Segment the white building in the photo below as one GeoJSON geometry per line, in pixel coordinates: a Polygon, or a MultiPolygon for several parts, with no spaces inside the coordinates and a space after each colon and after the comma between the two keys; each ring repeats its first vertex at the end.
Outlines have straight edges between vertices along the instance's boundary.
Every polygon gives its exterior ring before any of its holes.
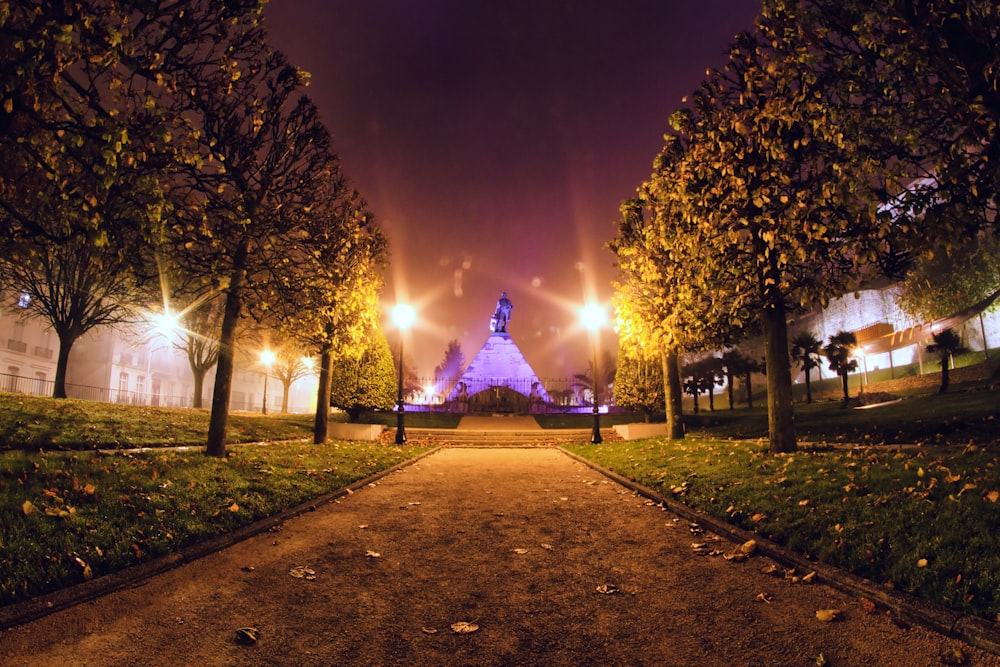
{"type": "MultiPolygon", "coordinates": [[[[194,399],[194,380],[185,352],[178,349],[164,335],[135,333],[107,327],[88,332],[74,344],[70,354],[66,377],[67,394],[73,398],[166,407],[191,407],[194,399]]],[[[52,395],[59,344],[58,336],[39,318],[25,318],[18,307],[0,307],[0,390],[43,396],[52,395]]],[[[265,367],[248,359],[237,360],[230,399],[231,411],[262,411],[266,384],[268,412],[276,414],[282,410],[283,384],[272,372],[265,377],[265,367]]],[[[293,382],[289,392],[288,412],[313,412],[315,408],[317,380],[313,373],[293,382]]],[[[202,406],[210,408],[215,377],[214,367],[205,376],[202,406]]]]}

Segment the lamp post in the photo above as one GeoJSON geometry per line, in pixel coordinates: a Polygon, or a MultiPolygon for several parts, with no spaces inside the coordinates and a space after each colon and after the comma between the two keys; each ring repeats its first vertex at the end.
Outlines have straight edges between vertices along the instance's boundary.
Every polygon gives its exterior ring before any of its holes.
{"type": "Polygon", "coordinates": [[[403,397],[403,343],[404,331],[411,326],[415,318],[414,308],[406,304],[398,304],[393,308],[392,318],[398,329],[399,338],[398,345],[399,358],[398,369],[397,402],[397,427],[395,437],[395,444],[403,444],[406,440],[404,420],[405,411],[403,397]]]}
{"type": "Polygon", "coordinates": [[[597,366],[598,356],[598,333],[605,320],[605,312],[598,304],[589,304],[581,309],[580,316],[583,326],[591,332],[593,351],[593,423],[592,434],[590,442],[594,444],[599,444],[603,441],[600,431],[598,380],[599,375],[597,366]]]}
{"type": "Polygon", "coordinates": [[[260,360],[265,369],[264,380],[264,384],[262,404],[262,414],[267,415],[267,393],[269,372],[271,365],[275,360],[275,354],[271,350],[267,349],[260,353],[260,360]]]}

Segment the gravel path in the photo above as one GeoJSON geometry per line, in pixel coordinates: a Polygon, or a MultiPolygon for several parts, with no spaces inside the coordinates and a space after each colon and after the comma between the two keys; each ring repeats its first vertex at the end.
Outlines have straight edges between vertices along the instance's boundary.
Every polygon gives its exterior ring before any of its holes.
{"type": "Polygon", "coordinates": [[[261,535],[127,589],[0,633],[0,665],[19,665],[537,665],[941,665],[943,652],[961,651],[968,665],[1000,665],[1000,659],[919,627],[901,628],[883,613],[866,611],[864,603],[820,584],[794,582],[762,556],[754,555],[742,563],[696,552],[691,543],[704,543],[703,551],[734,552],[739,546],[691,530],[690,525],[553,448],[445,448],[363,489],[261,535]],[[256,643],[237,642],[237,628],[257,628],[256,643]],[[839,609],[838,620],[823,623],[815,616],[820,609],[839,609]],[[463,622],[473,632],[456,633],[451,625],[463,622]]]}

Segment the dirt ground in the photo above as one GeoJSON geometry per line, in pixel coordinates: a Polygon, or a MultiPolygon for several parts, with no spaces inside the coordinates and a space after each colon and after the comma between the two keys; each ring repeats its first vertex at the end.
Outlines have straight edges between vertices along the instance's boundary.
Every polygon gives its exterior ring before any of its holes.
{"type": "Polygon", "coordinates": [[[900,628],[884,612],[867,610],[860,601],[819,584],[794,582],[781,571],[764,573],[774,563],[757,554],[740,563],[710,552],[732,553],[739,546],[692,530],[687,523],[553,448],[445,448],[346,497],[261,535],[127,589],[0,633],[0,665],[320,665],[869,665],[910,667],[941,664],[957,649],[969,665],[1000,665],[1000,658],[918,627],[900,628]],[[236,630],[256,627],[256,643],[240,643],[236,630]],[[836,621],[818,621],[816,610],[839,609],[836,621]],[[456,623],[466,624],[467,633],[452,630],[456,623]]]}

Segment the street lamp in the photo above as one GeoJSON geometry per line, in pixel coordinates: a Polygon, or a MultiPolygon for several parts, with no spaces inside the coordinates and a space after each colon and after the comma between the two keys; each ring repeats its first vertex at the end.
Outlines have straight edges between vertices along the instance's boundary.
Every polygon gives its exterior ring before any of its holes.
{"type": "Polygon", "coordinates": [[[604,310],[598,304],[589,304],[581,309],[580,316],[582,325],[591,332],[593,348],[593,427],[590,443],[599,444],[603,441],[600,431],[598,380],[599,375],[597,366],[598,356],[598,333],[606,318],[604,310]]]}
{"type": "Polygon", "coordinates": [[[395,438],[395,444],[403,444],[406,440],[404,424],[403,379],[403,343],[404,331],[412,325],[415,319],[415,313],[413,308],[406,304],[397,304],[392,311],[392,318],[399,331],[398,349],[399,353],[397,399],[397,426],[395,438]]]}
{"type": "Polygon", "coordinates": [[[267,415],[267,392],[269,371],[271,366],[275,360],[275,353],[268,349],[266,349],[260,353],[260,362],[264,365],[265,369],[264,384],[262,406],[262,414],[267,415]]]}

